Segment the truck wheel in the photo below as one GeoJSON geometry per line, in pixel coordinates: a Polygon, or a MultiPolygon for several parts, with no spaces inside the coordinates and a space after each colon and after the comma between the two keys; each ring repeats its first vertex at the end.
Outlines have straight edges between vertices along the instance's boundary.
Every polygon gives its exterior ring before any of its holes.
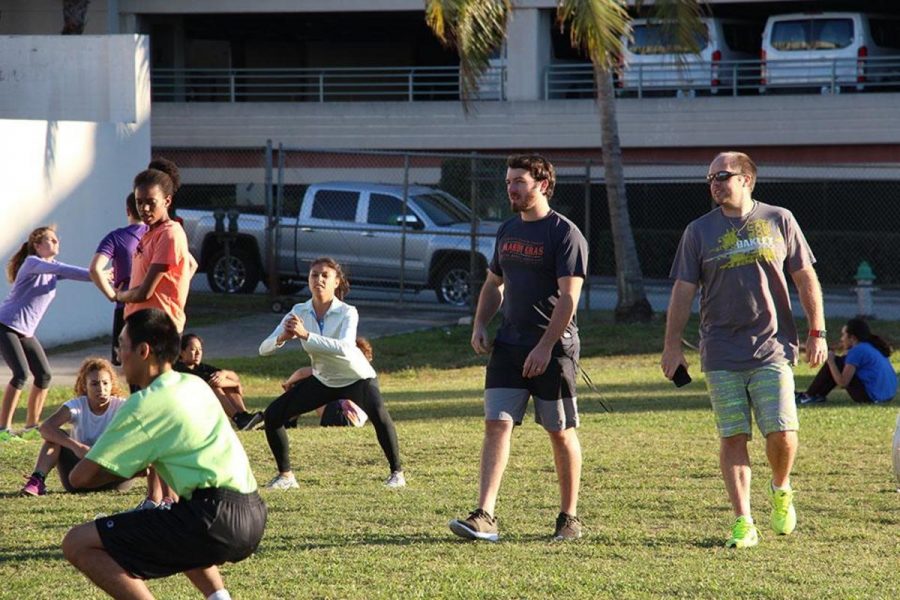
{"type": "Polygon", "coordinates": [[[237,293],[245,294],[253,292],[259,283],[260,272],[255,260],[245,252],[239,249],[230,251],[230,256],[226,257],[224,250],[219,250],[212,258],[207,269],[207,277],[210,288],[215,292],[232,294],[237,293]]]}
{"type": "Polygon", "coordinates": [[[468,265],[458,261],[452,261],[443,266],[435,280],[435,292],[440,303],[463,307],[469,305],[471,295],[470,286],[470,278],[468,265]]]}

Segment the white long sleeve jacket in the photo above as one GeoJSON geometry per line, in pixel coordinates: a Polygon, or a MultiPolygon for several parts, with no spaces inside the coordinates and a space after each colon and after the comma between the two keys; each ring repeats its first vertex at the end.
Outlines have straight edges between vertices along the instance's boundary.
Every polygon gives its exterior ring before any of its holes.
{"type": "Polygon", "coordinates": [[[310,357],[314,376],[325,386],[334,388],[343,387],[364,379],[376,378],[376,374],[372,366],[356,345],[357,329],[359,317],[356,308],[334,297],[330,308],[326,312],[321,332],[311,300],[294,305],[289,313],[285,315],[277,327],[260,345],[259,354],[265,356],[273,353],[285,344],[277,344],[277,338],[284,330],[285,323],[291,314],[297,315],[309,332],[308,340],[300,340],[301,345],[310,357]]]}

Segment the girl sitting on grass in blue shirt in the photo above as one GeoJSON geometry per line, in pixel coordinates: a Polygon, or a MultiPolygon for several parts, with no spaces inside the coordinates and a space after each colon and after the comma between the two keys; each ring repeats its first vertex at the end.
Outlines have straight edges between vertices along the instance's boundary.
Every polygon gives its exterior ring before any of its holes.
{"type": "Polygon", "coordinates": [[[826,364],[822,367],[806,391],[797,395],[798,404],[806,404],[824,402],[827,395],[836,385],[844,388],[856,403],[882,403],[890,401],[896,393],[898,384],[897,376],[889,359],[892,352],[890,345],[882,338],[872,333],[867,322],[859,318],[852,318],[842,327],[840,342],[846,352],[845,356],[838,356],[833,352],[829,352],[826,364]]]}

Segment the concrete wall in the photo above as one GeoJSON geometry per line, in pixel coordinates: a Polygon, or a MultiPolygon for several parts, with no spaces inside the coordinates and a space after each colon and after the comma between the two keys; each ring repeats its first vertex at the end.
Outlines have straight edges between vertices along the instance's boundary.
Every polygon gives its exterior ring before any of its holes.
{"type": "MultiPolygon", "coordinates": [[[[294,146],[332,148],[481,150],[521,148],[594,149],[600,146],[600,119],[594,100],[558,100],[526,102],[476,102],[467,116],[459,102],[377,103],[156,103],[153,133],[153,147],[203,146],[208,147],[260,147],[268,139],[294,146]]],[[[896,144],[900,138],[900,120],[897,116],[900,94],[849,94],[832,96],[803,96],[624,99],[616,102],[622,148],[662,148],[833,145],[896,144]]]]}
{"type": "MultiPolygon", "coordinates": [[[[0,198],[3,225],[0,229],[0,256],[4,264],[35,227],[55,222],[61,242],[60,261],[87,267],[100,239],[109,231],[126,223],[124,202],[135,174],[146,166],[150,158],[150,118],[148,40],[139,35],[116,36],[30,36],[0,37],[0,107],[0,178],[4,183],[4,193],[0,198]]],[[[112,306],[91,283],[63,281],[59,285],[57,295],[37,333],[46,346],[102,335],[110,331],[112,306]]],[[[0,285],[0,297],[5,297],[10,287],[4,278],[0,285]]]]}

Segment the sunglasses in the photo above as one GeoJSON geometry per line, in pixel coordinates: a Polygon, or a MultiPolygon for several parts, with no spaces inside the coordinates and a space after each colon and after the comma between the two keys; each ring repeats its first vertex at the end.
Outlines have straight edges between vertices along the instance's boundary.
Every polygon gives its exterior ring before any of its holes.
{"type": "Polygon", "coordinates": [[[723,170],[715,173],[709,174],[706,177],[707,182],[710,183],[714,180],[718,182],[724,182],[731,178],[735,176],[741,175],[744,173],[735,173],[723,170]]]}

